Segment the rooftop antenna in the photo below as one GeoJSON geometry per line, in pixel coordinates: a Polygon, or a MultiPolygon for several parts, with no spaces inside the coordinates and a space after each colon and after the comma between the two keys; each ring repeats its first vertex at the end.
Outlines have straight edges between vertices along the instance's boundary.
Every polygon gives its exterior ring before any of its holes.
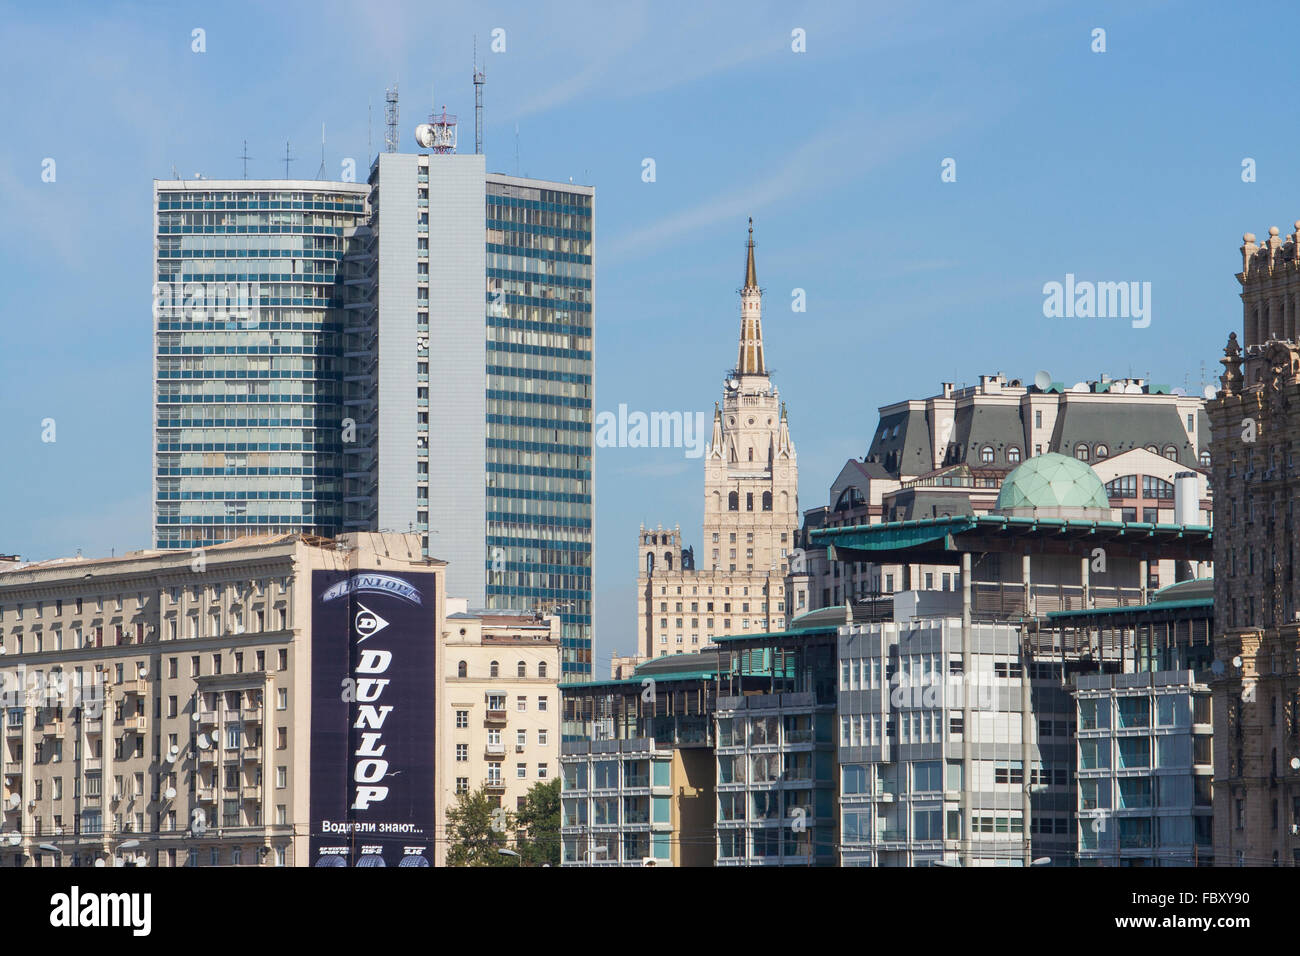
{"type": "Polygon", "coordinates": [[[431,114],[428,122],[417,126],[415,136],[418,145],[431,150],[434,154],[448,154],[456,152],[457,140],[457,117],[447,113],[444,105],[441,114],[431,114]]]}
{"type": "Polygon", "coordinates": [[[289,141],[286,141],[286,146],[284,162],[285,162],[285,176],[286,180],[290,178],[290,172],[289,168],[290,164],[294,159],[291,154],[291,150],[289,141]]]}
{"type": "Polygon", "coordinates": [[[178,180],[182,179],[180,178],[179,173],[175,164],[173,163],[171,167],[174,179],[178,180]]]}
{"type": "Polygon", "coordinates": [[[482,154],[483,150],[483,93],[485,82],[485,73],[477,68],[476,43],[476,34],[474,40],[474,58],[473,81],[475,89],[475,155],[482,154]]]}
{"type": "Polygon", "coordinates": [[[326,178],[326,170],[325,151],[326,141],[325,124],[322,122],[321,153],[321,164],[318,171],[317,179],[322,180],[326,178]]]}
{"type": "Polygon", "coordinates": [[[515,125],[515,174],[518,178],[520,163],[519,157],[520,153],[519,140],[519,131],[518,122],[515,125]]]}
{"type": "Polygon", "coordinates": [[[368,100],[367,140],[367,161],[373,153],[372,136],[373,108],[372,101],[368,100]]]}
{"type": "Polygon", "coordinates": [[[394,153],[398,151],[399,136],[398,131],[398,118],[399,114],[398,101],[398,87],[396,83],[386,90],[386,119],[385,152],[394,153]]]}
{"type": "Polygon", "coordinates": [[[247,152],[247,141],[246,138],[243,142],[243,151],[240,157],[243,162],[243,179],[247,180],[247,164],[250,157],[247,152]]]}

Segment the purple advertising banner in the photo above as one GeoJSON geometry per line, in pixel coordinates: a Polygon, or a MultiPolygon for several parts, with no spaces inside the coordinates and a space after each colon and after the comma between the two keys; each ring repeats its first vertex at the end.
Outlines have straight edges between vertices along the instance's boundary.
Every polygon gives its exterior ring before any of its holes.
{"type": "Polygon", "coordinates": [[[436,576],[430,573],[319,570],[312,572],[311,687],[310,852],[313,866],[432,866],[435,837],[434,751],[435,747],[436,576]]]}

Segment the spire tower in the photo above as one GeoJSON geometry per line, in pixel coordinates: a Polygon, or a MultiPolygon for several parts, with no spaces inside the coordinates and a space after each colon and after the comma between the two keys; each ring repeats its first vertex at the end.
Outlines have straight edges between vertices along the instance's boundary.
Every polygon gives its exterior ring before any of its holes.
{"type": "Polygon", "coordinates": [[[767,376],[763,347],[761,319],[761,291],[757,284],[754,249],[752,218],[749,218],[745,286],[740,290],[742,311],[738,361],[736,368],[736,376],[767,376]]]}

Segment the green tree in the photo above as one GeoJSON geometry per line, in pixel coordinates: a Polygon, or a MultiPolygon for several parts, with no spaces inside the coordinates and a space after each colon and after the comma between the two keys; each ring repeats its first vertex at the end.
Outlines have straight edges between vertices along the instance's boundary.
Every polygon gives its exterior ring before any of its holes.
{"type": "Polygon", "coordinates": [[[561,819],[560,780],[557,778],[547,783],[537,783],[526,793],[524,806],[517,813],[516,845],[521,857],[520,865],[541,866],[547,864],[559,867],[561,856],[560,829],[561,819]]]}
{"type": "Polygon", "coordinates": [[[496,866],[513,865],[513,859],[499,853],[500,849],[508,847],[510,834],[514,824],[511,814],[499,805],[499,798],[488,794],[484,786],[471,793],[467,792],[458,794],[456,806],[449,808],[447,816],[447,834],[449,841],[447,860],[448,866],[496,866]]]}

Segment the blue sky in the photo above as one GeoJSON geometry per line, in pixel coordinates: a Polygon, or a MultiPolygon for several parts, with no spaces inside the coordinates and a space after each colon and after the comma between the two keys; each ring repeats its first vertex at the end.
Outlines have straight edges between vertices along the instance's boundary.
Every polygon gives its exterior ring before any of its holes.
{"type": "MultiPolygon", "coordinates": [[[[1298,14],[1283,5],[1258,18],[1210,3],[769,3],[540,3],[509,5],[288,3],[269,5],[122,4],[0,5],[0,89],[5,90],[5,135],[0,141],[0,451],[0,550],[34,558],[145,547],[149,541],[151,402],[151,180],[159,176],[237,178],[245,138],[253,177],[282,177],[285,140],[293,144],[295,177],[314,177],[325,123],[327,172],[335,178],[345,156],[367,165],[367,105],[373,105],[373,143],[382,144],[384,87],[400,81],[404,138],[436,102],[463,117],[463,142],[472,144],[471,42],[476,33],[486,69],[486,147],[489,169],[512,172],[524,174],[597,186],[597,409],[710,410],[735,355],[746,216],[754,216],[769,363],[789,408],[805,509],[820,504],[844,459],[865,453],[878,406],[997,371],[1024,378],[1043,367],[1060,380],[1133,373],[1178,386],[1212,376],[1228,330],[1241,328],[1237,282],[1241,233],[1289,232],[1300,211],[1294,186],[1300,134],[1285,105],[1298,14]],[[1069,273],[1087,279],[1152,283],[1152,324],[1143,330],[1116,319],[1044,319],[1042,286],[1069,273]],[[505,29],[506,52],[488,52],[492,29],[505,29]],[[940,182],[940,163],[956,160],[957,182],[940,182]],[[191,52],[192,29],[206,30],[206,53],[191,52]],[[806,30],[806,53],[791,52],[792,29],[806,30]],[[790,310],[792,289],[806,290],[807,312],[790,310]],[[40,441],[44,418],[56,419],[56,442],[40,441]],[[1095,27],[1106,29],[1106,53],[1090,50],[1095,27]],[[1245,157],[1257,161],[1257,182],[1241,181],[1245,157]],[[56,160],[56,182],[41,181],[44,158],[56,160]],[[656,182],[641,181],[645,157],[656,160],[656,182]]],[[[633,645],[637,526],[681,523],[687,543],[699,544],[703,468],[678,450],[602,449],[597,457],[596,674],[633,645]]]]}

